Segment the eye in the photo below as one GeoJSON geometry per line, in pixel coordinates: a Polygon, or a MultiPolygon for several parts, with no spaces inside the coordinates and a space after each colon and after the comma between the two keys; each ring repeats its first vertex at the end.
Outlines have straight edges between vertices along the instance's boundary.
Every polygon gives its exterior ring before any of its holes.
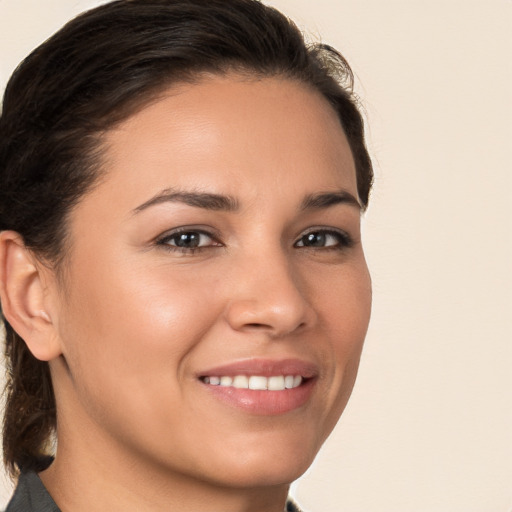
{"type": "Polygon", "coordinates": [[[221,245],[212,235],[204,231],[189,229],[183,229],[169,234],[169,233],[160,238],[157,242],[157,245],[162,245],[169,249],[173,249],[185,252],[193,252],[193,251],[209,247],[221,245]]]}
{"type": "Polygon", "coordinates": [[[294,245],[296,247],[316,248],[337,249],[342,249],[351,245],[351,240],[348,234],[340,231],[321,229],[316,229],[318,230],[311,231],[301,236],[294,245]]]}

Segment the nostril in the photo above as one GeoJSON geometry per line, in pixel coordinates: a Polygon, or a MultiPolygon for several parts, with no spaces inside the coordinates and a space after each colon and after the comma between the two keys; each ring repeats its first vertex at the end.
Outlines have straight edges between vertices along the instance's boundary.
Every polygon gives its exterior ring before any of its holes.
{"type": "Polygon", "coordinates": [[[250,331],[259,331],[268,332],[272,338],[279,337],[283,335],[288,334],[291,332],[296,332],[302,330],[307,324],[306,322],[302,322],[298,325],[290,329],[282,329],[274,327],[270,324],[251,322],[253,323],[247,323],[243,326],[243,330],[250,331]]]}
{"type": "Polygon", "coordinates": [[[245,326],[252,328],[260,328],[266,329],[270,328],[270,326],[262,323],[249,323],[245,326]]]}

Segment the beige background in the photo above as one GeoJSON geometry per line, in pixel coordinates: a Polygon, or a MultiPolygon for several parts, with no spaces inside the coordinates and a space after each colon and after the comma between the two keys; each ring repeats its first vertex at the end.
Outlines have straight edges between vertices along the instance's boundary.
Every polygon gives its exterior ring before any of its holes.
{"type": "MultiPolygon", "coordinates": [[[[370,126],[368,133],[377,173],[376,189],[365,222],[366,249],[374,280],[374,313],[356,390],[343,419],[307,475],[293,489],[305,509],[316,512],[512,512],[512,174],[510,153],[512,134],[512,0],[274,0],[269,2],[291,15],[300,25],[342,50],[355,70],[358,90],[366,108],[370,126]]],[[[19,60],[75,13],[101,2],[90,0],[0,0],[0,88],[19,60]]],[[[0,499],[3,505],[10,491],[6,488],[0,499]]]]}

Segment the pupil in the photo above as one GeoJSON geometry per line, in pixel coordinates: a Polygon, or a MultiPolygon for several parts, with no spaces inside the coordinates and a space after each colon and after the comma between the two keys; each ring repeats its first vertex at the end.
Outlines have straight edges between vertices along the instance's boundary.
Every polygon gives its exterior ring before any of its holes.
{"type": "Polygon", "coordinates": [[[177,247],[195,248],[199,245],[199,241],[200,235],[197,233],[183,233],[178,235],[176,242],[177,247]]]}
{"type": "Polygon", "coordinates": [[[305,238],[305,245],[312,246],[324,246],[325,244],[325,234],[321,233],[309,233],[305,238]]]}

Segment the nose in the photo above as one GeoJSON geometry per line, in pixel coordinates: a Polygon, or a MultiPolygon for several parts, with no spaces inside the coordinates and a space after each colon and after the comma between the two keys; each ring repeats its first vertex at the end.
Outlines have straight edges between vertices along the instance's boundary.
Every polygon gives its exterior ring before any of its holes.
{"type": "Polygon", "coordinates": [[[293,269],[287,258],[282,255],[267,258],[261,255],[246,261],[237,274],[231,289],[226,313],[227,321],[234,330],[241,331],[260,331],[273,338],[278,338],[310,327],[316,320],[316,313],[309,300],[308,287],[298,271],[293,269]]]}

